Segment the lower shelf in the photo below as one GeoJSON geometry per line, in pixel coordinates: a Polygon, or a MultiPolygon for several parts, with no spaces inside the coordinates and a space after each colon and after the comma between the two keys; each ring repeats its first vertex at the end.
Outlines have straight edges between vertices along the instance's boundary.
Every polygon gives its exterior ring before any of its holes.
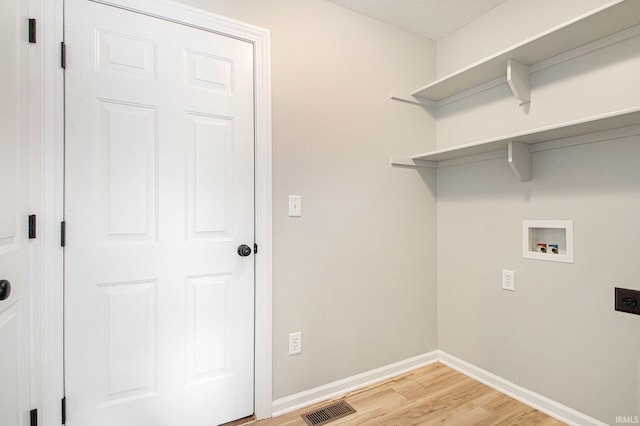
{"type": "Polygon", "coordinates": [[[517,142],[527,144],[533,144],[603,131],[616,129],[640,124],[640,107],[628,109],[571,121],[552,125],[517,133],[502,136],[482,141],[451,148],[439,150],[417,155],[411,157],[412,160],[431,161],[442,161],[506,149],[509,142],[517,142]]]}
{"type": "Polygon", "coordinates": [[[531,179],[530,168],[530,158],[527,145],[562,139],[632,126],[640,124],[640,106],[627,109],[538,128],[445,149],[433,151],[409,157],[394,157],[390,160],[392,165],[415,167],[436,167],[438,162],[504,150],[508,150],[509,164],[518,178],[523,181],[531,179]]]}

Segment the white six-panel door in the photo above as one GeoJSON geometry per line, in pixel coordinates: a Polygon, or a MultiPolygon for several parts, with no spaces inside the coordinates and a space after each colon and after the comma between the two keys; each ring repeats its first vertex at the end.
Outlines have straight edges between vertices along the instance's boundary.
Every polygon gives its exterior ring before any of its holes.
{"type": "Polygon", "coordinates": [[[67,228],[65,255],[65,344],[67,424],[73,426],[115,425],[122,426],[215,425],[253,414],[254,258],[238,256],[237,246],[254,243],[254,196],[253,47],[249,43],[194,28],[86,0],[65,1],[66,72],[65,217],[67,228]]]}
{"type": "Polygon", "coordinates": [[[30,353],[29,348],[30,329],[29,324],[29,257],[27,222],[28,216],[29,177],[28,96],[27,84],[29,75],[27,53],[29,48],[26,31],[27,13],[27,2],[23,0],[3,0],[0,4],[0,26],[1,30],[0,47],[0,100],[0,194],[2,201],[0,208],[0,300],[0,334],[0,424],[4,426],[25,426],[29,424],[30,399],[29,376],[30,353]]]}

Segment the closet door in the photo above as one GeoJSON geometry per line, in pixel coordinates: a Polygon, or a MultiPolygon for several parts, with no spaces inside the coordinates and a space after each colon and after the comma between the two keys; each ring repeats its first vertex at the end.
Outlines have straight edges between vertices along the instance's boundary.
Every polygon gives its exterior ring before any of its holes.
{"type": "Polygon", "coordinates": [[[253,46],[246,42],[161,19],[86,0],[67,0],[65,6],[65,42],[67,47],[66,92],[66,127],[65,218],[67,229],[65,252],[65,340],[67,419],[70,426],[118,425],[191,426],[220,424],[253,414],[254,268],[254,185],[253,46]]]}

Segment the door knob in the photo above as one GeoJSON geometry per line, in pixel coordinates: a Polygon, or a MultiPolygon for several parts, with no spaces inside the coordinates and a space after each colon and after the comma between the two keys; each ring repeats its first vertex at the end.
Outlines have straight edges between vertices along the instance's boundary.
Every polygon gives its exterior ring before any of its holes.
{"type": "Polygon", "coordinates": [[[243,244],[238,247],[237,251],[240,256],[244,257],[249,256],[252,252],[252,250],[248,245],[244,244],[243,244]]]}
{"type": "Polygon", "coordinates": [[[11,289],[11,285],[9,281],[5,280],[0,280],[0,301],[5,300],[10,297],[11,289]]]}

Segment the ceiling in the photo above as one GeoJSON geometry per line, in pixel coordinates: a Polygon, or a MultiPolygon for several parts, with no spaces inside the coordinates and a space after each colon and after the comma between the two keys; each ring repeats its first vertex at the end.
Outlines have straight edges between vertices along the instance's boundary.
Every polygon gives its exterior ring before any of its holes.
{"type": "Polygon", "coordinates": [[[437,40],[453,32],[507,0],[327,0],[329,1],[362,14],[397,26],[412,32],[429,38],[433,40],[437,40]]]}

